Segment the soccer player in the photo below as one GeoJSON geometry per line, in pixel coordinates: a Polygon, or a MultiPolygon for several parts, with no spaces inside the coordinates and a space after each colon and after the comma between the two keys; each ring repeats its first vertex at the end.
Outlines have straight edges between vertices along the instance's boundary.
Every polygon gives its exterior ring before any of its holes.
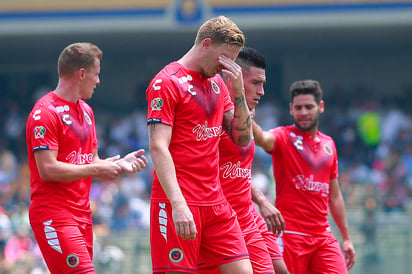
{"type": "Polygon", "coordinates": [[[290,88],[290,113],[294,121],[293,125],[277,127],[269,131],[264,131],[254,122],[253,129],[256,144],[272,155],[274,177],[276,182],[276,208],[280,210],[284,219],[286,228],[282,237],[284,248],[283,256],[289,271],[294,274],[316,273],[339,274],[346,273],[355,264],[355,250],[351,238],[347,222],[344,201],[339,187],[338,176],[338,158],[335,144],[332,138],[318,131],[319,115],[324,112],[325,104],[322,98],[322,89],[317,81],[308,80],[294,82],[290,88]],[[337,240],[332,233],[327,217],[329,210],[341,234],[343,241],[341,249],[337,240]]]}
{"type": "Polygon", "coordinates": [[[219,153],[218,149],[220,137],[224,129],[236,145],[247,146],[251,138],[251,120],[244,93],[242,70],[234,61],[244,44],[245,38],[243,33],[232,20],[224,16],[219,16],[208,20],[200,26],[193,47],[177,61],[169,64],[154,77],[147,88],[146,94],[148,105],[148,125],[151,155],[155,170],[151,200],[151,253],[153,273],[198,273],[199,254],[209,265],[218,265],[222,273],[252,273],[248,252],[235,214],[225,198],[219,182],[219,153]],[[220,77],[220,72],[227,76],[227,83],[220,77]]]}
{"type": "Polygon", "coordinates": [[[90,43],[74,43],[66,47],[61,53],[58,60],[58,68],[59,80],[56,89],[50,92],[38,100],[29,115],[26,126],[26,135],[29,166],[31,175],[31,202],[29,210],[30,223],[48,268],[52,274],[71,273],[95,273],[94,267],[92,263],[93,253],[93,236],[91,210],[89,199],[92,177],[112,180],[124,172],[133,173],[142,170],[147,164],[143,149],[129,153],[124,157],[117,156],[104,160],[99,158],[93,109],[83,99],[91,98],[95,88],[100,82],[99,75],[102,52],[97,46],[90,43]]]}
{"type": "MultiPolygon", "coordinates": [[[[220,179],[223,191],[228,201],[237,214],[239,224],[242,230],[248,250],[254,274],[265,274],[274,273],[281,274],[288,273],[274,234],[268,230],[266,223],[257,211],[255,205],[252,200],[251,184],[252,180],[251,175],[252,164],[255,152],[255,142],[252,140],[247,147],[240,147],[234,144],[226,132],[224,132],[221,137],[219,148],[220,160],[220,179]]],[[[264,85],[266,82],[266,62],[264,57],[255,49],[244,47],[240,52],[235,62],[242,68],[243,79],[247,104],[250,111],[253,111],[260,99],[264,94],[264,85]]],[[[206,267],[208,265],[202,263],[199,273],[203,274],[210,273],[220,273],[216,268],[206,267]]]]}

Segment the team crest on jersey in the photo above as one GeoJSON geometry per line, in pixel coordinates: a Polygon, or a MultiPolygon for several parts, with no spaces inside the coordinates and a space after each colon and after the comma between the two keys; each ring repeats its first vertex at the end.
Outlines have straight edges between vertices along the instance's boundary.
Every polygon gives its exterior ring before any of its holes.
{"type": "Polygon", "coordinates": [[[69,267],[73,268],[77,266],[78,266],[80,261],[78,256],[75,254],[69,254],[66,258],[66,262],[69,267]]]}
{"type": "Polygon", "coordinates": [[[169,253],[169,259],[174,263],[179,263],[183,258],[184,257],[183,252],[181,249],[177,248],[173,248],[169,253]]]}
{"type": "Polygon", "coordinates": [[[34,135],[35,139],[44,138],[46,131],[45,127],[41,126],[36,126],[34,129],[34,135]]]}
{"type": "Polygon", "coordinates": [[[325,144],[324,147],[323,146],[325,152],[330,156],[332,156],[333,152],[333,151],[329,145],[327,144],[325,144]]]}
{"type": "Polygon", "coordinates": [[[151,108],[153,111],[157,111],[161,110],[161,109],[163,106],[163,99],[159,98],[154,98],[151,102],[151,108]]]}
{"type": "Polygon", "coordinates": [[[85,112],[84,111],[84,115],[86,122],[90,125],[92,125],[92,122],[90,116],[85,112]]]}
{"type": "Polygon", "coordinates": [[[211,80],[211,85],[213,90],[216,94],[220,94],[220,88],[216,82],[212,81],[211,80]]]}

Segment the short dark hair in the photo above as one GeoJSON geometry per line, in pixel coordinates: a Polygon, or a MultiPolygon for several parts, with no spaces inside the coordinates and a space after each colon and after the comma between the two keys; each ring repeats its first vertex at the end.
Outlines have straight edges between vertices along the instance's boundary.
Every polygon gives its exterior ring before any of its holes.
{"type": "Polygon", "coordinates": [[[257,67],[262,69],[266,69],[266,62],[264,57],[261,53],[256,50],[252,48],[247,47],[243,47],[239,53],[238,58],[237,56],[236,63],[238,64],[243,68],[247,69],[251,66],[257,67]]]}
{"type": "Polygon", "coordinates": [[[323,92],[318,81],[312,80],[300,80],[302,81],[297,81],[292,84],[289,91],[290,93],[290,102],[292,103],[295,96],[305,94],[312,94],[317,104],[319,104],[322,99],[323,93],[323,92]]]}

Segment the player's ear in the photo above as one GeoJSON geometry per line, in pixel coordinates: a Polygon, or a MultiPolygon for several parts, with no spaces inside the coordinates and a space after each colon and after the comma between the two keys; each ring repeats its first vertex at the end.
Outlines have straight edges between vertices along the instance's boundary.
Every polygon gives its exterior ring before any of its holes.
{"type": "Polygon", "coordinates": [[[319,113],[323,113],[325,108],[325,104],[323,100],[321,100],[319,104],[319,113]]]}

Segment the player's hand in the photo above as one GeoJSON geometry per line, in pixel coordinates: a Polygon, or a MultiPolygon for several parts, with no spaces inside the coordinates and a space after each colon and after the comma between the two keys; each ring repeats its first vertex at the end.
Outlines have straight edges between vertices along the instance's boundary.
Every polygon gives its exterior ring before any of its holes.
{"type": "Polygon", "coordinates": [[[114,162],[106,159],[107,160],[101,160],[97,161],[94,165],[97,169],[97,173],[95,177],[100,178],[106,180],[112,180],[119,176],[119,175],[123,173],[122,168],[114,162]]]}
{"type": "Polygon", "coordinates": [[[259,209],[262,216],[266,222],[268,227],[268,230],[273,232],[275,235],[279,235],[283,233],[285,229],[285,223],[281,213],[273,204],[268,201],[267,201],[262,204],[259,205],[259,209]]]}
{"type": "Polygon", "coordinates": [[[219,60],[220,64],[225,68],[222,71],[224,75],[224,79],[227,85],[233,96],[238,97],[244,95],[244,88],[243,81],[242,68],[233,60],[223,55],[219,57],[219,60]]]}
{"type": "Polygon", "coordinates": [[[177,234],[178,236],[188,240],[194,240],[196,236],[197,232],[196,225],[194,221],[193,216],[189,208],[186,204],[182,205],[178,205],[174,207],[172,207],[172,216],[177,234]]]}
{"type": "Polygon", "coordinates": [[[143,155],[145,151],[143,150],[145,149],[139,149],[141,150],[134,151],[121,158],[114,162],[119,165],[121,168],[123,172],[132,173],[138,172],[145,168],[147,164],[147,158],[143,155]]]}
{"type": "Polygon", "coordinates": [[[348,271],[349,270],[352,268],[355,263],[355,249],[353,244],[351,240],[347,240],[342,242],[342,249],[344,253],[345,257],[345,260],[348,271]]]}

